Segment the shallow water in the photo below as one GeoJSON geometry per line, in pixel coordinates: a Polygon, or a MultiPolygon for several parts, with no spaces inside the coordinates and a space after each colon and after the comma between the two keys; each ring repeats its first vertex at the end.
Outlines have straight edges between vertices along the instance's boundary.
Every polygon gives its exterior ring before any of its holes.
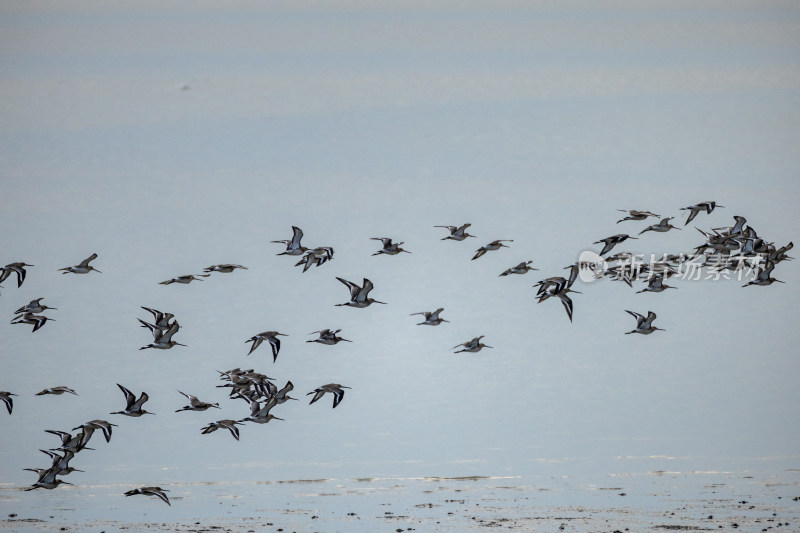
{"type": "Polygon", "coordinates": [[[526,531],[596,531],[658,529],[670,530],[737,529],[741,531],[757,531],[781,525],[788,531],[800,526],[800,471],[768,472],[630,472],[598,477],[570,477],[493,476],[282,480],[278,481],[186,483],[170,485],[171,508],[154,498],[144,502],[136,500],[147,497],[118,498],[128,485],[95,485],[71,487],[36,496],[8,488],[0,488],[0,508],[6,516],[0,527],[19,531],[54,530],[97,531],[156,530],[199,531],[221,529],[232,531],[374,531],[378,530],[467,531],[499,526],[526,531]],[[130,512],[136,516],[119,520],[130,512]]]}

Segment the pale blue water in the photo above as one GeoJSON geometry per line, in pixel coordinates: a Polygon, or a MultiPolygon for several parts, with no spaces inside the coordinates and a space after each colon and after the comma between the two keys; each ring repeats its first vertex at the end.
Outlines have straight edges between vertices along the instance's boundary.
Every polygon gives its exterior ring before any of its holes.
{"type": "MultiPolygon", "coordinates": [[[[674,280],[677,290],[645,295],[608,280],[576,287],[574,324],[556,300],[535,304],[533,283],[559,274],[596,240],[620,232],[639,233],[649,222],[621,222],[618,209],[645,209],[676,218],[682,231],[645,235],[618,248],[642,253],[689,252],[702,241],[700,229],[730,225],[742,214],[761,236],[781,246],[796,238],[798,184],[798,10],[792,3],[552,5],[349,5],[336,9],[311,5],[173,6],[169,8],[4,4],[0,21],[0,182],[4,236],[0,264],[23,260],[34,265],[20,289],[11,277],[0,290],[0,314],[11,320],[15,309],[38,297],[57,309],[40,332],[21,325],[0,326],[0,389],[17,393],[13,415],[0,411],[0,512],[67,523],[118,520],[191,524],[193,518],[255,517],[279,509],[284,526],[312,531],[317,510],[326,530],[373,530],[388,501],[393,511],[447,519],[448,501],[466,490],[472,505],[497,492],[503,514],[522,513],[529,504],[559,511],[579,506],[626,508],[652,513],[652,525],[683,501],[761,499],[757,511],[791,504],[800,453],[796,411],[798,275],[795,262],[780,263],[773,274],[786,284],[742,288],[742,281],[674,280]],[[284,421],[243,426],[239,443],[224,431],[202,436],[199,429],[214,419],[246,417],[245,403],[227,399],[215,372],[241,366],[294,382],[296,401],[275,408],[284,421]],[[43,429],[68,430],[95,417],[119,424],[109,444],[98,435],[73,461],[72,487],[21,492],[36,476],[22,468],[47,466],[43,450],[59,443],[43,429]],[[135,320],[151,318],[140,305],[173,312],[183,327],[175,338],[189,347],[139,351],[151,339],[135,320]],[[272,240],[290,238],[292,224],[303,228],[305,246],[333,245],[334,260],[303,274],[272,240]],[[362,309],[334,307],[348,296],[336,277],[376,283],[372,296],[389,304],[362,309]],[[108,414],[125,406],[115,383],[150,394],[150,416],[134,419],[108,414]],[[249,267],[184,286],[157,282],[229,261],[249,267]],[[265,345],[248,357],[246,339],[269,328],[289,334],[274,365],[265,345]],[[329,381],[353,387],[334,411],[328,398],[309,406],[306,393],[329,381]],[[636,324],[624,310],[657,311],[661,331],[647,337],[623,334],[636,324]],[[141,484],[169,487],[173,505],[120,494],[141,484]],[[684,227],[681,208],[708,199],[725,205],[684,227]],[[175,413],[185,402],[178,389],[223,406],[215,412],[175,413]],[[319,328],[339,329],[353,343],[325,346],[304,342],[319,328]],[[95,253],[101,274],[61,275],[57,270],[95,253]],[[394,237],[412,254],[371,257],[380,245],[370,237],[394,237]],[[447,231],[433,226],[469,223],[477,239],[442,241],[447,231]],[[415,312],[441,307],[450,324],[418,327],[415,312]],[[453,356],[451,347],[479,335],[494,349],[453,356]],[[476,248],[494,239],[514,239],[509,247],[470,262],[476,248]],[[38,397],[34,393],[53,385],[71,385],[80,396],[38,397]],[[540,270],[521,276],[497,276],[524,259],[540,270]]],[[[422,527],[464,529],[466,522],[434,524],[422,527]]]]}

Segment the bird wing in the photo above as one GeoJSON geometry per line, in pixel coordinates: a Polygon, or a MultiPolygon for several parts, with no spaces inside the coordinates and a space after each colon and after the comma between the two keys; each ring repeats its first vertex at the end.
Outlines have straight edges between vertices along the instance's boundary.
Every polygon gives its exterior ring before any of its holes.
{"type": "Polygon", "coordinates": [[[360,291],[361,291],[361,287],[352,282],[342,279],[344,278],[337,277],[336,279],[343,283],[349,288],[351,296],[351,300],[354,301],[357,297],[360,291]]]}
{"type": "Polygon", "coordinates": [[[557,295],[561,301],[564,307],[571,322],[572,322],[573,310],[573,301],[565,294],[561,293],[557,295]]]}
{"type": "Polygon", "coordinates": [[[166,503],[171,506],[171,505],[167,496],[163,491],[159,490],[149,490],[145,493],[155,496],[159,498],[166,503]]]}
{"type": "Polygon", "coordinates": [[[255,336],[250,339],[244,342],[251,342],[253,343],[248,354],[249,355],[263,342],[263,338],[262,338],[258,336],[255,336]]]}
{"type": "Polygon", "coordinates": [[[374,287],[372,282],[365,277],[363,280],[363,287],[358,291],[356,299],[358,301],[366,301],[369,293],[374,287]]]}
{"type": "Polygon", "coordinates": [[[647,329],[651,327],[653,322],[657,315],[653,312],[649,310],[647,318],[646,318],[643,322],[638,325],[644,329],[647,329]]]}
{"type": "Polygon", "coordinates": [[[600,242],[605,242],[605,244],[602,250],[599,255],[603,256],[607,253],[613,249],[613,248],[617,243],[613,241],[603,240],[605,241],[597,241],[600,242]]]}
{"type": "Polygon", "coordinates": [[[142,327],[148,328],[153,335],[156,341],[161,334],[161,329],[154,325],[137,318],[140,323],[142,327]]]}
{"type": "Polygon", "coordinates": [[[7,396],[3,395],[5,396],[0,397],[5,404],[7,408],[9,414],[11,414],[13,409],[13,399],[9,396],[7,396]]]}
{"type": "Polygon", "coordinates": [[[35,324],[33,329],[32,331],[34,332],[41,328],[41,327],[47,322],[48,318],[44,316],[35,315],[31,315],[30,319],[31,318],[35,320],[35,324]]]}
{"type": "Polygon", "coordinates": [[[310,401],[309,405],[314,403],[324,396],[326,392],[325,390],[321,389],[316,389],[316,390],[309,393],[306,395],[314,394],[311,401],[310,401]]]}
{"type": "Polygon", "coordinates": [[[637,328],[640,327],[645,320],[645,317],[642,315],[633,311],[625,310],[628,313],[634,317],[637,321],[637,328]]]}
{"type": "Polygon", "coordinates": [[[140,410],[143,404],[148,401],[149,397],[147,393],[146,392],[142,392],[139,398],[135,402],[134,404],[129,407],[129,409],[136,411],[140,410]]]}
{"type": "Polygon", "coordinates": [[[107,442],[111,442],[110,441],[112,434],[112,426],[116,425],[104,420],[94,420],[89,423],[94,426],[101,429],[107,442]]]}
{"type": "Polygon", "coordinates": [[[135,395],[128,389],[118,383],[117,385],[122,391],[125,396],[126,401],[127,405],[126,409],[128,409],[135,403],[136,399],[135,395]]]}
{"type": "Polygon", "coordinates": [[[178,331],[180,327],[177,321],[174,321],[170,328],[161,334],[160,338],[158,338],[156,342],[166,343],[170,343],[173,335],[178,331]]]}
{"type": "Polygon", "coordinates": [[[154,309],[142,306],[141,307],[141,308],[151,313],[154,317],[154,321],[157,322],[163,317],[163,313],[161,311],[154,309]]]}
{"type": "Polygon", "coordinates": [[[334,394],[333,404],[333,408],[336,408],[338,405],[342,400],[345,393],[344,389],[338,388],[336,390],[332,391],[334,394]]]}
{"type": "Polygon", "coordinates": [[[93,260],[97,258],[97,254],[93,253],[91,256],[85,259],[80,263],[76,266],[83,267],[88,267],[90,262],[93,260]]]}
{"type": "Polygon", "coordinates": [[[272,336],[268,339],[270,345],[272,349],[273,358],[273,362],[275,362],[277,358],[280,348],[280,341],[276,336],[272,336]]]}
{"type": "Polygon", "coordinates": [[[254,413],[251,412],[251,416],[259,418],[265,418],[269,415],[269,411],[277,404],[277,399],[274,397],[272,397],[259,409],[254,413]]]}
{"type": "Polygon", "coordinates": [[[293,232],[293,236],[291,240],[290,247],[292,248],[296,248],[300,247],[300,242],[304,234],[302,230],[296,226],[292,226],[293,232]]]}
{"type": "Polygon", "coordinates": [[[293,383],[291,381],[287,381],[286,385],[281,389],[277,392],[277,396],[283,397],[287,394],[294,389],[293,383]]]}

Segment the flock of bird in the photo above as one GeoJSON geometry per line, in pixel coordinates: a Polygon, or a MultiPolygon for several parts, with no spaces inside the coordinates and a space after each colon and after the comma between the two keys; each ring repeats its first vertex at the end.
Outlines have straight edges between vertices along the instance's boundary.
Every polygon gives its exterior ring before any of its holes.
{"type": "MultiPolygon", "coordinates": [[[[554,297],[561,302],[571,322],[573,318],[574,305],[570,294],[582,294],[572,288],[579,275],[588,271],[594,279],[606,278],[612,281],[622,281],[632,288],[634,281],[644,280],[646,286],[637,292],[659,292],[676,288],[663,282],[671,277],[682,273],[684,265],[691,263],[717,276],[738,272],[751,267],[752,279],[743,286],[765,286],[780,281],[770,276],[776,265],[791,258],[786,254],[793,246],[791,242],[781,247],[760,237],[742,216],[734,216],[734,225],[705,231],[697,228],[705,239],[689,254],[665,254],[658,260],[636,263],[637,255],[627,252],[609,255],[617,245],[650,232],[660,233],[682,229],[671,224],[674,217],[663,217],[649,211],[619,210],[627,214],[616,223],[654,219],[661,221],[641,229],[635,237],[622,232],[594,242],[603,245],[598,255],[603,264],[576,262],[568,266],[569,275],[548,277],[534,284],[538,304],[554,297]]],[[[206,435],[225,428],[238,442],[241,427],[249,423],[265,424],[273,420],[285,420],[271,413],[276,407],[294,398],[288,394],[295,389],[291,380],[279,388],[274,379],[253,369],[236,368],[219,372],[220,388],[229,388],[229,400],[243,400],[248,408],[249,416],[211,421],[199,430],[206,435]]],[[[43,468],[26,468],[37,473],[39,479],[25,490],[52,489],[67,481],[58,478],[79,470],[68,465],[75,455],[85,449],[95,431],[100,429],[109,443],[115,424],[99,418],[73,428],[74,435],[66,431],[44,430],[61,438],[61,447],[41,451],[51,459],[50,466],[43,468]]],[[[174,314],[142,306],[152,317],[152,322],[138,318],[140,325],[151,333],[153,341],[139,348],[164,350],[183,345],[173,339],[181,328],[174,314]]],[[[277,255],[301,257],[295,266],[303,266],[304,273],[312,266],[318,267],[333,259],[335,251],[329,245],[309,248],[302,245],[303,231],[294,225],[291,239],[271,241],[285,246],[285,250],[277,255]]],[[[29,324],[35,333],[50,320],[42,312],[57,309],[41,303],[44,298],[37,298],[16,310],[12,324],[29,324]]],[[[370,297],[375,285],[365,277],[360,284],[336,277],[349,290],[349,300],[335,305],[360,308],[387,303],[370,297]]],[[[125,408],[109,414],[136,418],[150,413],[144,407],[149,399],[147,392],[135,393],[118,383],[125,400],[125,408]]],[[[247,357],[265,343],[270,347],[273,363],[277,362],[284,333],[265,330],[244,341],[250,345],[247,357]]],[[[247,267],[234,264],[218,264],[205,268],[202,274],[182,275],[160,282],[164,285],[201,281],[215,273],[228,274],[247,267]]],[[[307,393],[312,405],[329,393],[333,396],[332,407],[337,408],[350,386],[328,382],[307,393]]],[[[624,310],[636,319],[636,327],[626,333],[648,335],[662,329],[653,325],[657,313],[624,310]]],[[[14,262],[0,268],[0,283],[15,274],[18,288],[26,280],[27,269],[34,266],[23,262],[14,262]]],[[[331,345],[351,341],[338,335],[342,329],[323,329],[309,333],[318,337],[305,342],[331,345]]],[[[174,412],[220,410],[219,404],[203,401],[193,395],[178,391],[189,403],[174,412]]],[[[371,255],[394,255],[411,252],[389,237],[375,237],[383,246],[371,255]]],[[[434,226],[450,232],[440,240],[462,241],[476,237],[467,232],[469,223],[458,226],[434,226]]],[[[452,347],[455,353],[475,353],[490,347],[482,342],[484,334],[452,347]]],[[[100,271],[89,264],[99,256],[93,254],[76,265],[59,269],[64,274],[86,274],[100,271]]],[[[417,325],[438,326],[449,321],[441,317],[444,307],[435,310],[410,313],[424,317],[417,325]]],[[[702,202],[681,209],[689,212],[684,227],[702,212],[710,213],[720,206],[713,202],[702,202]]],[[[170,504],[165,490],[154,485],[128,490],[125,495],[150,495],[170,504]]],[[[471,260],[477,260],[487,253],[509,247],[510,239],[498,239],[478,248],[471,260]]],[[[536,270],[529,259],[504,271],[498,276],[523,275],[536,270]]],[[[75,390],[65,386],[45,388],[36,395],[78,394],[75,390]]],[[[0,390],[0,398],[11,415],[17,394],[0,390]]]]}

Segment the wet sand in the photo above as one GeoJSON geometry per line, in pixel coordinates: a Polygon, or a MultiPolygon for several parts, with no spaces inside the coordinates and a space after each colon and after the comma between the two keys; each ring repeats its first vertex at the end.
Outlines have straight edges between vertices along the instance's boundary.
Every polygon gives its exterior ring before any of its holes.
{"type": "Polygon", "coordinates": [[[0,529],[5,531],[279,531],[279,532],[478,531],[497,528],[517,531],[625,532],[625,531],[800,531],[800,472],[781,472],[779,475],[756,476],[715,472],[691,474],[652,472],[645,477],[608,478],[615,483],[584,484],[577,479],[552,479],[546,484],[530,485],[521,477],[357,478],[348,480],[321,479],[237,484],[204,483],[170,486],[172,507],[152,498],[128,507],[138,510],[136,520],[113,520],[114,508],[102,509],[105,491],[122,516],[133,499],[118,498],[119,488],[111,487],[73,487],[56,490],[69,491],[77,503],[84,499],[80,491],[94,493],[84,500],[101,504],[97,509],[58,507],[50,510],[23,508],[25,501],[45,502],[55,492],[19,493],[17,489],[2,490],[2,509],[12,508],[14,499],[22,506],[18,512],[9,513],[0,520],[0,529]]]}

